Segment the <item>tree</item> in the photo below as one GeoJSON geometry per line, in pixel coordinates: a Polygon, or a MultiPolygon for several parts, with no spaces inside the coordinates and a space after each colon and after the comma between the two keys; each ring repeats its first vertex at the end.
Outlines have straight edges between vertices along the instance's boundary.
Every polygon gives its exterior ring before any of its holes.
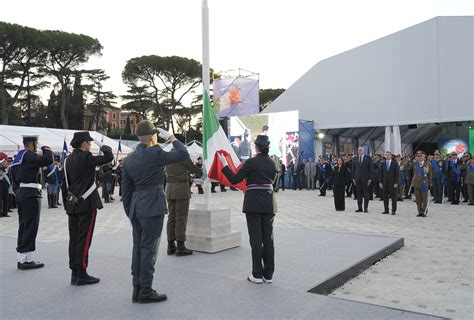
{"type": "Polygon", "coordinates": [[[25,69],[26,75],[25,86],[23,91],[18,98],[18,103],[22,112],[22,118],[24,119],[27,126],[37,126],[38,124],[33,122],[33,118],[41,115],[44,108],[43,104],[39,96],[35,92],[40,90],[44,88],[50,84],[49,82],[44,80],[45,74],[40,71],[41,70],[35,69],[38,65],[32,65],[32,68],[25,69]]]}
{"type": "Polygon", "coordinates": [[[31,69],[45,57],[44,49],[46,44],[46,40],[41,31],[19,25],[0,22],[0,35],[1,39],[0,48],[1,71],[0,76],[0,104],[2,111],[2,124],[9,124],[9,116],[14,105],[17,101],[21,92],[23,91],[27,74],[31,72],[31,69]]]}
{"type": "Polygon", "coordinates": [[[79,130],[84,130],[84,115],[85,105],[86,93],[90,86],[82,84],[82,78],[85,71],[76,71],[74,77],[74,83],[71,95],[69,99],[66,99],[68,108],[68,124],[69,128],[79,130]]]}
{"type": "Polygon", "coordinates": [[[66,111],[66,90],[70,82],[70,78],[74,73],[75,68],[88,61],[89,57],[93,55],[101,55],[102,46],[98,40],[85,35],[70,33],[59,31],[43,31],[46,41],[46,49],[47,57],[44,66],[48,71],[50,75],[54,76],[58,81],[61,87],[60,106],[60,113],[62,128],[68,129],[68,121],[66,111]]]}
{"type": "Polygon", "coordinates": [[[100,131],[105,131],[110,128],[108,128],[108,124],[105,118],[106,111],[105,110],[106,107],[111,107],[115,104],[114,100],[118,97],[110,91],[103,91],[103,82],[104,82],[111,77],[106,75],[104,70],[100,69],[87,71],[90,73],[86,77],[92,82],[91,86],[87,92],[92,96],[92,100],[88,107],[92,116],[89,126],[95,130],[100,131]]]}
{"type": "Polygon", "coordinates": [[[195,60],[177,56],[163,57],[152,55],[133,58],[128,61],[122,73],[123,81],[130,87],[146,86],[147,92],[151,95],[154,105],[154,114],[157,121],[167,129],[171,127],[174,132],[173,115],[178,107],[182,107],[182,100],[188,93],[193,91],[201,82],[201,64],[195,60]]]}
{"type": "Polygon", "coordinates": [[[278,89],[260,89],[259,93],[260,105],[260,112],[262,111],[269,105],[285,91],[285,89],[280,88],[278,89]]]}
{"type": "Polygon", "coordinates": [[[126,125],[124,129],[124,136],[128,137],[131,136],[131,127],[130,116],[128,115],[127,114],[126,125]]]}
{"type": "Polygon", "coordinates": [[[148,92],[148,86],[137,86],[132,83],[130,83],[127,91],[128,95],[122,95],[121,98],[127,102],[121,106],[122,109],[136,112],[140,117],[142,119],[148,119],[148,114],[152,111],[154,104],[153,95],[148,92]]]}

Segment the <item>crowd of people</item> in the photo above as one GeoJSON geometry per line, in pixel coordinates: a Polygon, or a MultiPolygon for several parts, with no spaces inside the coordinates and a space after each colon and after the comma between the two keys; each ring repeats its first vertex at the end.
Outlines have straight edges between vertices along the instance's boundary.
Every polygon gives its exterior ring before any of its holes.
{"type": "Polygon", "coordinates": [[[474,165],[472,155],[467,151],[460,157],[454,152],[443,155],[437,149],[433,154],[427,155],[422,151],[417,151],[414,157],[408,154],[401,155],[388,152],[383,155],[377,154],[371,157],[367,156],[364,148],[359,148],[358,154],[320,156],[316,162],[310,158],[302,159],[296,163],[291,162],[287,167],[282,165],[279,187],[285,191],[285,187],[295,190],[314,190],[319,189],[319,196],[326,196],[326,190],[333,190],[336,203],[336,210],[344,210],[343,197],[353,197],[360,200],[359,192],[364,200],[364,208],[358,203],[359,210],[366,211],[369,200],[378,199],[384,202],[384,193],[388,191],[388,197],[392,199],[393,206],[396,212],[396,202],[411,198],[423,183],[419,181],[419,177],[425,181],[427,191],[433,199],[433,203],[442,203],[446,201],[454,205],[458,205],[462,202],[474,205],[473,176],[474,165]],[[426,166],[423,170],[427,172],[419,174],[416,164],[426,166]],[[383,185],[388,183],[390,179],[391,189],[383,185]],[[359,175],[360,171],[363,175],[362,184],[359,175]],[[423,155],[417,158],[418,153],[423,155]]]}

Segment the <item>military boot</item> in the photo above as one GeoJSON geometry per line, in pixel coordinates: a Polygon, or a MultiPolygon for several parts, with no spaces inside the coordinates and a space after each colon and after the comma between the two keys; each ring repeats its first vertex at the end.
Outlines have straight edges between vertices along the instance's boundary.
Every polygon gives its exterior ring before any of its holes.
{"type": "Polygon", "coordinates": [[[177,251],[176,245],[174,240],[170,241],[168,241],[168,245],[167,254],[170,255],[175,255],[176,253],[176,249],[177,251]]]}
{"type": "Polygon", "coordinates": [[[176,252],[176,256],[183,256],[192,255],[193,253],[194,252],[186,248],[185,243],[184,241],[178,241],[178,244],[176,252]]]}

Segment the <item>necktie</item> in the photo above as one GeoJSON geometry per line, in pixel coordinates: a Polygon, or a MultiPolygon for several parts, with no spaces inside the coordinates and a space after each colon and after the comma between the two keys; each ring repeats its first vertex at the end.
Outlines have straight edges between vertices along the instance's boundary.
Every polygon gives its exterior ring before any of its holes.
{"type": "Polygon", "coordinates": [[[387,161],[386,167],[387,173],[389,171],[390,163],[390,161],[387,161]]]}
{"type": "Polygon", "coordinates": [[[362,156],[360,156],[359,159],[360,163],[362,163],[362,156]]]}

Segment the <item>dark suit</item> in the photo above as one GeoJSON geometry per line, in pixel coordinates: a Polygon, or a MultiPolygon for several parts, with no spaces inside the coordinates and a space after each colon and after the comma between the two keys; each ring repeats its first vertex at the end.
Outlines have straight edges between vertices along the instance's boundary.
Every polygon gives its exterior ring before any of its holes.
{"type": "Polygon", "coordinates": [[[122,177],[122,197],[124,209],[132,224],[133,232],[133,246],[132,267],[133,285],[146,288],[152,286],[154,270],[164,220],[164,216],[167,212],[167,208],[165,196],[163,189],[164,177],[164,166],[189,159],[189,155],[185,146],[180,141],[174,140],[173,145],[176,152],[165,152],[158,146],[148,147],[144,144],[139,144],[134,152],[130,154],[124,159],[122,177]]]}
{"type": "Polygon", "coordinates": [[[383,186],[382,193],[384,204],[384,211],[387,212],[389,211],[389,201],[388,199],[390,194],[392,202],[392,213],[395,213],[397,209],[397,193],[399,182],[399,167],[396,160],[391,159],[389,167],[387,171],[387,162],[380,165],[379,172],[379,180],[383,186]],[[393,186],[397,183],[397,187],[393,186]]]}
{"type": "Polygon", "coordinates": [[[364,211],[368,210],[369,198],[369,188],[368,181],[373,179],[373,164],[370,156],[364,155],[361,162],[359,155],[358,155],[353,158],[352,168],[353,180],[355,180],[357,191],[357,195],[358,209],[362,211],[362,198],[364,198],[364,211]]]}
{"type": "Polygon", "coordinates": [[[69,267],[74,272],[79,272],[86,271],[88,264],[88,252],[90,247],[96,220],[97,210],[103,207],[97,188],[85,199],[80,198],[95,183],[95,170],[96,166],[103,165],[113,160],[113,154],[110,148],[103,148],[104,155],[98,156],[94,156],[89,152],[85,152],[76,147],[71,155],[67,157],[65,161],[66,173],[63,177],[62,190],[63,194],[70,192],[80,199],[78,203],[73,206],[65,203],[66,213],[68,214],[69,240],[69,267]],[[66,183],[66,174],[69,187],[69,190],[66,183]]]}
{"type": "Polygon", "coordinates": [[[224,167],[222,171],[227,178],[232,184],[237,184],[245,178],[249,189],[245,192],[243,207],[243,211],[246,215],[253,261],[252,273],[255,278],[259,278],[272,279],[274,270],[274,257],[273,228],[274,214],[276,210],[273,194],[273,184],[277,175],[277,170],[273,161],[267,154],[258,153],[254,158],[247,160],[235,175],[228,166],[224,167]],[[261,189],[251,189],[254,187],[261,189]]]}
{"type": "Polygon", "coordinates": [[[341,168],[338,166],[334,167],[334,196],[335,208],[337,211],[341,211],[345,210],[345,188],[347,176],[348,174],[347,169],[345,165],[344,164],[341,168]]]}

